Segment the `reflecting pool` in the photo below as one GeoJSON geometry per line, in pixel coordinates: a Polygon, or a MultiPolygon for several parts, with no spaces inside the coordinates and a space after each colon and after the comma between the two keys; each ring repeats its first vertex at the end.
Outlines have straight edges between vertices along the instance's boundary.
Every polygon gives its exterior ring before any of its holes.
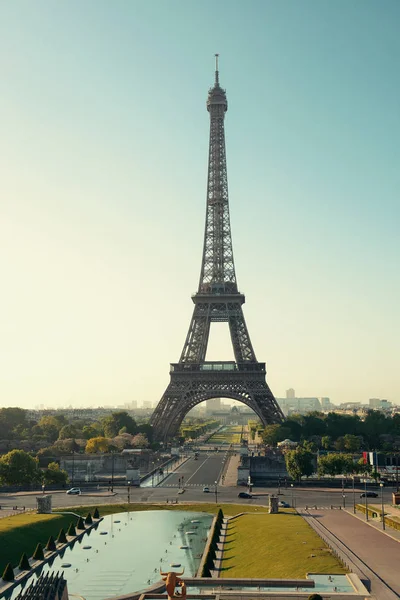
{"type": "MultiPolygon", "coordinates": [[[[181,570],[185,567],[185,576],[194,576],[198,569],[212,519],[212,515],[195,512],[163,510],[123,513],[106,516],[96,529],[83,536],[81,542],[76,542],[72,549],[68,548],[62,557],[57,557],[50,568],[47,564],[41,572],[54,571],[64,571],[64,576],[67,580],[69,593],[82,596],[87,600],[100,600],[143,589],[160,580],[160,571],[181,570]]],[[[28,586],[34,579],[29,578],[28,586]]],[[[13,596],[20,591],[18,587],[13,596]]]]}

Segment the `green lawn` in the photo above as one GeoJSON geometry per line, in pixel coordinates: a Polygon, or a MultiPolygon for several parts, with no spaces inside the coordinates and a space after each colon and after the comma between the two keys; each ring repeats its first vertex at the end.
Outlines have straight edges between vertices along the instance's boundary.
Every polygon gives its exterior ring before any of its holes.
{"type": "Polygon", "coordinates": [[[276,515],[263,514],[259,515],[245,515],[233,520],[229,526],[222,567],[221,577],[299,578],[305,578],[306,573],[310,572],[325,573],[342,573],[347,572],[341,565],[321,539],[302,518],[289,509],[276,515]]]}
{"type": "Polygon", "coordinates": [[[62,526],[66,531],[72,520],[76,524],[77,519],[71,515],[46,515],[30,513],[26,513],[0,519],[0,577],[9,561],[13,566],[17,566],[23,552],[27,553],[28,557],[32,556],[38,542],[45,545],[51,534],[56,539],[62,526]]]}
{"type": "Polygon", "coordinates": [[[226,426],[223,431],[216,432],[209,440],[209,443],[214,443],[218,445],[221,444],[240,444],[241,438],[242,426],[226,426]]]}

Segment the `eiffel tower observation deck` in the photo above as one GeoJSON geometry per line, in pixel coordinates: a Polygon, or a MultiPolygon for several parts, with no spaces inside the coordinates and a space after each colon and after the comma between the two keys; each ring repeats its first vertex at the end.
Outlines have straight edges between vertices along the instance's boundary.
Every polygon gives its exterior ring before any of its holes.
{"type": "Polygon", "coordinates": [[[219,86],[218,54],[216,58],[215,81],[208,94],[207,107],[210,117],[210,127],[206,219],[201,269],[198,290],[192,297],[194,311],[179,362],[171,364],[170,373],[171,380],[155,410],[151,419],[155,439],[166,441],[177,434],[183,418],[197,404],[211,398],[223,397],[241,401],[256,413],[264,425],[283,422],[284,416],[266,382],[266,363],[258,362],[250,339],[242,309],[246,297],[238,290],[234,261],[231,234],[229,207],[224,120],[228,105],[225,90],[219,86]],[[205,361],[211,322],[228,322],[235,361],[205,361]]]}

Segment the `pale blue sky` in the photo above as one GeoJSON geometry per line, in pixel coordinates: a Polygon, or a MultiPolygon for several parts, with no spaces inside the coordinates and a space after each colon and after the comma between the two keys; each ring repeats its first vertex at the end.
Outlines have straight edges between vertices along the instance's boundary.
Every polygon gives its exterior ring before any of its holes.
{"type": "MultiPolygon", "coordinates": [[[[220,52],[220,80],[228,95],[226,130],[232,233],[239,288],[246,294],[245,315],[258,360],[267,362],[269,386],[277,397],[293,386],[299,396],[330,396],[335,403],[381,397],[400,403],[400,287],[399,283],[400,93],[400,3],[396,0],[237,1],[233,0],[65,1],[0,1],[0,204],[1,208],[0,405],[96,405],[160,399],[169,379],[169,363],[178,361],[193,309],[190,295],[197,289],[204,229],[209,122],[205,102],[214,75],[213,53],[220,52]]],[[[212,328],[209,359],[230,359],[232,354],[225,324],[212,328]]]]}

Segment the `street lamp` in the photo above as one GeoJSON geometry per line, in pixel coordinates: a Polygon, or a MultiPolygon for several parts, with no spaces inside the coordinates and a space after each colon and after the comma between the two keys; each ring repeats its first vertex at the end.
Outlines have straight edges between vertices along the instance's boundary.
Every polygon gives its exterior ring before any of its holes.
{"type": "Polygon", "coordinates": [[[217,486],[218,484],[216,480],[215,483],[215,501],[217,505],[218,497],[218,491],[217,486]]]}
{"type": "Polygon", "coordinates": [[[364,479],[365,487],[365,505],[366,521],[368,521],[369,520],[368,515],[368,507],[367,490],[367,478],[364,479]]]}
{"type": "Polygon", "coordinates": [[[346,507],[346,496],[343,492],[342,496],[343,500],[343,509],[347,508],[346,507]]]}
{"type": "Polygon", "coordinates": [[[281,483],[280,481],[280,477],[278,474],[278,495],[282,494],[281,493],[280,488],[281,483]]]}
{"type": "Polygon", "coordinates": [[[114,480],[114,453],[115,452],[111,451],[112,459],[112,467],[111,484],[111,492],[113,492],[114,480]]]}
{"type": "Polygon", "coordinates": [[[291,489],[292,503],[292,508],[294,508],[294,484],[292,483],[293,484],[289,484],[291,485],[291,489]]]}
{"type": "Polygon", "coordinates": [[[352,478],[352,482],[353,498],[353,513],[356,514],[356,510],[355,493],[355,477],[353,474],[352,478]]]}
{"type": "Polygon", "coordinates": [[[384,506],[384,502],[383,493],[384,483],[381,482],[380,484],[381,492],[381,498],[382,516],[382,529],[385,530],[385,519],[384,506]]]}
{"type": "Polygon", "coordinates": [[[128,505],[130,502],[130,489],[131,481],[128,481],[128,505]]]}

